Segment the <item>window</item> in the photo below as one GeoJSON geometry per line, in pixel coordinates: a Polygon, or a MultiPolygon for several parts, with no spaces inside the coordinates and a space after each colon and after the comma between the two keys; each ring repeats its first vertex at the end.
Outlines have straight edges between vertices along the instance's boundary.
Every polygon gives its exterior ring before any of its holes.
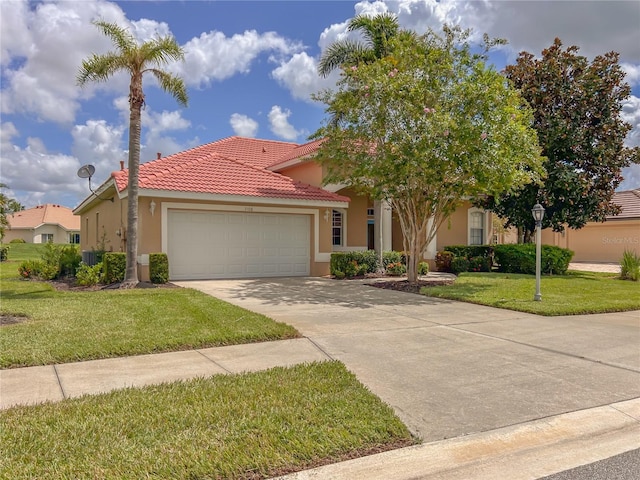
{"type": "Polygon", "coordinates": [[[480,211],[471,211],[469,214],[469,245],[482,245],[484,242],[484,220],[485,216],[484,212],[480,211]]]}
{"type": "Polygon", "coordinates": [[[333,209],[332,216],[332,246],[343,246],[343,214],[339,211],[333,209]]]}
{"type": "Polygon", "coordinates": [[[70,233],[69,236],[69,243],[72,244],[79,244],[80,242],[80,234],[78,233],[70,233]]]}
{"type": "Polygon", "coordinates": [[[54,235],[52,234],[41,234],[41,243],[52,243],[54,240],[54,235]]]}

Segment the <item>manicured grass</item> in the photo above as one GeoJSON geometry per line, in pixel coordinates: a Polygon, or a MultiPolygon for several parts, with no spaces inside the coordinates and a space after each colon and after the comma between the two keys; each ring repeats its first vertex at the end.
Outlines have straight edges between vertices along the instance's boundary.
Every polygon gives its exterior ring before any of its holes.
{"type": "Polygon", "coordinates": [[[357,456],[416,443],[406,428],[387,406],[365,388],[338,362],[323,362],[250,374],[221,376],[136,389],[119,390],[107,394],[30,407],[16,407],[0,413],[3,460],[0,464],[0,478],[24,479],[41,478],[50,480],[74,478],[108,479],[117,478],[199,479],[210,478],[264,478],[357,456]]]}
{"type": "Polygon", "coordinates": [[[44,244],[22,243],[7,243],[1,245],[9,248],[8,255],[8,260],[11,262],[21,262],[25,260],[36,259],[40,258],[41,252],[44,248],[44,244]]]}
{"type": "Polygon", "coordinates": [[[421,293],[431,296],[550,316],[640,310],[640,283],[620,280],[617,274],[569,271],[565,276],[542,276],[541,281],[542,301],[534,301],[535,287],[535,276],[514,274],[488,273],[462,273],[453,285],[447,286],[424,288],[421,293]]]}
{"type": "Polygon", "coordinates": [[[0,368],[40,365],[113,357],[274,340],[299,337],[299,333],[292,327],[227,303],[191,289],[167,288],[119,290],[105,290],[89,292],[57,291],[48,283],[22,280],[17,275],[18,261],[0,263],[1,298],[0,313],[27,317],[27,321],[0,327],[0,368]]]}

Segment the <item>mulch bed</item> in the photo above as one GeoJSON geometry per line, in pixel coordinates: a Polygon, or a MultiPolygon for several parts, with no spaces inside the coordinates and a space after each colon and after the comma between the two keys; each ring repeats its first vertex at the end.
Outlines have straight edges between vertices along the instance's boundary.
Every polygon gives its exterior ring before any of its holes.
{"type": "Polygon", "coordinates": [[[7,314],[3,314],[1,315],[0,316],[0,327],[3,326],[16,324],[21,323],[28,320],[28,317],[24,316],[19,316],[7,314]]]}
{"type": "Polygon", "coordinates": [[[410,282],[407,280],[402,280],[400,281],[378,281],[369,283],[366,285],[378,288],[388,289],[410,293],[419,294],[421,289],[424,287],[451,285],[455,282],[452,280],[420,280],[416,282],[410,282]]]}

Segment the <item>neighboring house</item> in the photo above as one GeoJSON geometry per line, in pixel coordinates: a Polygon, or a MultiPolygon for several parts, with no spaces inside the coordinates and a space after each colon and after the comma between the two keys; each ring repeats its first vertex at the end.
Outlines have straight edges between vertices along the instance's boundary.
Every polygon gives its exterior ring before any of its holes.
{"type": "Polygon", "coordinates": [[[542,243],[554,245],[573,250],[575,254],[572,261],[581,262],[610,262],[617,263],[621,260],[624,250],[631,250],[640,256],[640,189],[614,192],[613,202],[621,207],[621,211],[618,215],[607,217],[605,222],[590,222],[580,229],[567,229],[563,232],[557,233],[550,230],[542,230],[542,243]]]}
{"type": "Polygon", "coordinates": [[[46,204],[7,215],[8,226],[5,230],[4,243],[8,243],[15,239],[21,239],[28,243],[63,243],[80,244],[80,220],[71,209],[60,205],[46,204]]]}
{"type": "MultiPolygon", "coordinates": [[[[206,145],[141,164],[139,178],[139,216],[138,247],[141,279],[148,278],[147,265],[149,253],[164,252],[169,256],[170,279],[243,278],[277,276],[320,276],[328,274],[331,252],[372,249],[381,242],[383,250],[403,250],[401,229],[388,208],[375,208],[374,202],[341,185],[323,185],[323,168],[309,157],[318,149],[319,141],[301,144],[237,137],[230,137],[206,145]]],[[[97,189],[97,195],[88,196],[73,212],[81,218],[81,250],[93,250],[103,243],[108,250],[125,252],[126,248],[127,172],[122,166],[97,189]]],[[[437,249],[450,244],[487,243],[491,237],[491,222],[488,213],[465,204],[439,229],[437,238],[427,249],[425,258],[433,260],[437,249]]]]}

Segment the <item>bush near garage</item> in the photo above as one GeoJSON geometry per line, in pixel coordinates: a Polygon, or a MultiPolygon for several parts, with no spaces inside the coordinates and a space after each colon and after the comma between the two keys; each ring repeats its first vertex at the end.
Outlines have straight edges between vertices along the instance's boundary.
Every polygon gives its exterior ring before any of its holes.
{"type": "Polygon", "coordinates": [[[108,252],[103,255],[104,277],[104,282],[107,284],[122,282],[124,280],[126,271],[126,253],[122,252],[108,252]]]}
{"type": "Polygon", "coordinates": [[[167,254],[163,253],[151,253],[149,256],[149,267],[150,279],[152,283],[157,284],[163,284],[168,282],[169,276],[169,265],[168,258],[167,254]]]}

